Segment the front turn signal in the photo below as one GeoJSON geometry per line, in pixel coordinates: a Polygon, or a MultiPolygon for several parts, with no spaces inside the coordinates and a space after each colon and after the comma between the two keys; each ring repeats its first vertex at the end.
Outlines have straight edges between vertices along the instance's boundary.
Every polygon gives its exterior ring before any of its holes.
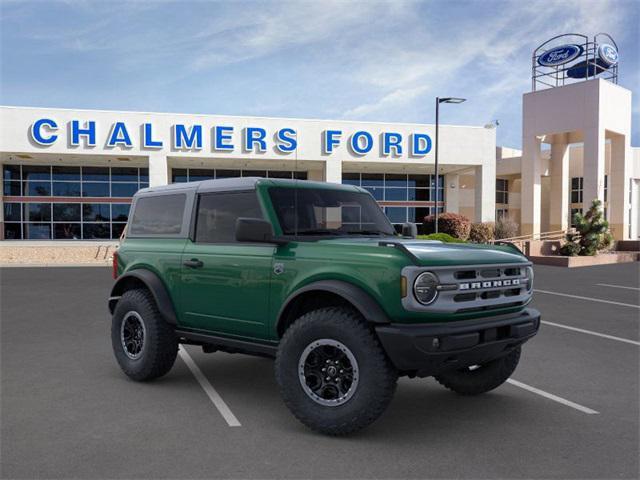
{"type": "Polygon", "coordinates": [[[405,276],[401,276],[401,297],[404,298],[407,296],[407,279],[405,276]]]}

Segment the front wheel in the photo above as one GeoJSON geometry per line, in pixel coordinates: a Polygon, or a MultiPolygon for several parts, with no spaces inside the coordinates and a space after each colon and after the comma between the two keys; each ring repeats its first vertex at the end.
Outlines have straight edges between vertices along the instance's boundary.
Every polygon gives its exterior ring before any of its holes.
{"type": "Polygon", "coordinates": [[[506,355],[483,364],[443,373],[434,377],[438,382],[447,388],[461,395],[476,395],[484,393],[494,389],[503,384],[513,373],[518,365],[521,353],[521,348],[519,347],[506,355]]]}
{"type": "Polygon", "coordinates": [[[316,431],[331,435],[345,435],[364,428],[374,421],[384,412],[391,400],[395,390],[397,379],[397,371],[390,363],[373,333],[357,313],[347,308],[330,307],[312,311],[300,317],[285,333],[280,343],[275,365],[276,379],[286,405],[301,422],[316,431]]]}

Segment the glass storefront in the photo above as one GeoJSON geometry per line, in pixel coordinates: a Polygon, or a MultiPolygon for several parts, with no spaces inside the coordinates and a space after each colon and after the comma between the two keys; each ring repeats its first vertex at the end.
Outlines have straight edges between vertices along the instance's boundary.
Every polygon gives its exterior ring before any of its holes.
{"type": "Polygon", "coordinates": [[[4,223],[4,239],[117,239],[123,230],[128,218],[131,197],[137,190],[148,186],[148,169],[133,167],[82,167],[26,165],[3,165],[4,223]],[[41,201],[33,197],[42,197],[41,201]]]}
{"type": "Polygon", "coordinates": [[[436,204],[440,213],[444,211],[444,176],[439,174],[437,189],[435,175],[409,174],[357,173],[343,173],[342,183],[363,187],[371,193],[375,199],[383,204],[385,213],[393,224],[397,227],[406,222],[421,224],[426,216],[435,214],[436,204]],[[390,206],[386,202],[399,202],[390,206]]]}
{"type": "Polygon", "coordinates": [[[212,179],[246,177],[283,178],[307,180],[307,172],[301,171],[260,170],[239,169],[235,170],[229,169],[183,168],[173,168],[171,176],[172,183],[176,183],[198,181],[212,179]]]}
{"type": "MultiPolygon", "coordinates": [[[[3,165],[3,183],[4,239],[118,239],[128,219],[131,198],[137,190],[148,186],[148,168],[122,167],[19,165],[3,165]]],[[[343,173],[342,183],[360,186],[368,190],[383,207],[386,214],[397,229],[404,222],[422,223],[425,216],[434,214],[436,205],[441,213],[444,209],[444,176],[439,176],[437,184],[434,175],[391,174],[373,173],[343,173]]],[[[182,168],[172,168],[171,181],[175,183],[221,178],[244,177],[287,178],[307,180],[307,172],[279,170],[182,168]]]]}

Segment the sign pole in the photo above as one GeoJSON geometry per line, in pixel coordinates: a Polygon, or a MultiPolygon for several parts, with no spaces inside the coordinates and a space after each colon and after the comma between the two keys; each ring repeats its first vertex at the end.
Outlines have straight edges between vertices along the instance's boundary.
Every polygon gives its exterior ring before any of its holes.
{"type": "Polygon", "coordinates": [[[434,220],[435,224],[434,228],[435,233],[438,233],[438,165],[439,167],[438,160],[439,134],[439,110],[440,98],[436,97],[436,106],[435,135],[435,211],[434,220]]]}

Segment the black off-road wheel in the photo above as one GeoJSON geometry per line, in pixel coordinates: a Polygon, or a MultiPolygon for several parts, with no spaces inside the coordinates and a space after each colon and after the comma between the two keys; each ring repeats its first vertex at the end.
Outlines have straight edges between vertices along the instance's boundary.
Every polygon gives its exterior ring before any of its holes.
{"type": "Polygon", "coordinates": [[[330,435],[346,435],[357,431],[369,425],[383,413],[389,404],[395,391],[398,374],[387,358],[375,335],[358,313],[348,308],[331,307],[312,311],[298,318],[286,331],[280,343],[275,364],[276,379],[284,402],[297,419],[315,431],[330,435]]]}
{"type": "Polygon", "coordinates": [[[445,387],[459,394],[468,396],[481,394],[492,390],[503,384],[513,373],[518,365],[521,353],[521,348],[519,347],[505,356],[496,359],[481,365],[474,365],[474,366],[448,372],[435,376],[436,380],[445,387]]]}
{"type": "Polygon", "coordinates": [[[178,342],[173,328],[165,322],[161,316],[150,292],[144,289],[127,290],[117,303],[112,319],[111,337],[114,354],[119,365],[126,375],[137,381],[148,381],[162,376],[169,372],[175,361],[178,349],[178,342]]]}

